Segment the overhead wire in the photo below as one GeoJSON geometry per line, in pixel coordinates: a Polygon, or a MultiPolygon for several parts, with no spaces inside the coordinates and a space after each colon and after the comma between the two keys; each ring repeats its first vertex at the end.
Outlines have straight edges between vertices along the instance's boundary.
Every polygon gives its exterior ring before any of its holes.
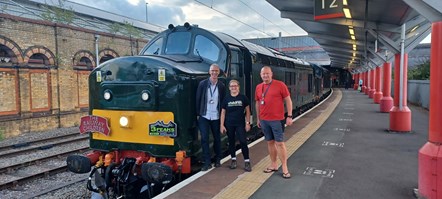
{"type": "Polygon", "coordinates": [[[232,16],[214,8],[212,7],[214,6],[211,6],[207,5],[202,2],[201,2],[198,0],[193,0],[200,4],[209,8],[219,13],[236,21],[241,23],[242,24],[247,26],[262,33],[271,37],[273,37],[273,36],[252,26],[232,16]]]}
{"type": "MultiPolygon", "coordinates": [[[[264,34],[268,36],[273,38],[277,37],[270,34],[252,26],[234,17],[215,8],[214,8],[213,4],[213,0],[212,3],[210,6],[198,0],[193,0],[196,2],[202,5],[219,13],[240,23],[247,26],[264,34]]],[[[284,29],[278,25],[277,25],[257,11],[241,0],[238,1],[240,2],[253,11],[262,17],[288,34],[288,35],[293,36],[284,29]]],[[[298,54],[303,52],[307,49],[304,49],[295,53],[294,56],[298,55],[298,54]]],[[[281,43],[283,43],[287,45],[288,46],[292,45],[282,40],[282,37],[281,39],[281,43]]],[[[305,41],[302,40],[302,42],[308,45],[305,41]]]]}
{"type": "Polygon", "coordinates": [[[259,12],[251,7],[247,4],[241,0],[239,0],[240,2],[253,11],[259,15],[263,18],[267,20],[269,22],[276,26],[285,32],[290,36],[294,36],[290,34],[290,33],[280,26],[274,23],[272,23],[274,22],[270,20],[264,16],[259,12]]]}

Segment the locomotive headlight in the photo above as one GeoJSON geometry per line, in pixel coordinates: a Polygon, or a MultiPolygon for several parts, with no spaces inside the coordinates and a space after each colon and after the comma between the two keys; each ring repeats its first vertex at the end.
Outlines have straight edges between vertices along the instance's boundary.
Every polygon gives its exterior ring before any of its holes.
{"type": "Polygon", "coordinates": [[[111,91],[109,90],[105,90],[103,96],[105,100],[109,101],[112,97],[111,91]]]}
{"type": "Polygon", "coordinates": [[[144,90],[145,91],[142,91],[141,97],[143,101],[148,101],[150,99],[150,95],[149,95],[148,91],[144,90]]]}
{"type": "Polygon", "coordinates": [[[129,128],[129,117],[127,116],[121,116],[119,120],[120,126],[125,128],[129,128]]]}

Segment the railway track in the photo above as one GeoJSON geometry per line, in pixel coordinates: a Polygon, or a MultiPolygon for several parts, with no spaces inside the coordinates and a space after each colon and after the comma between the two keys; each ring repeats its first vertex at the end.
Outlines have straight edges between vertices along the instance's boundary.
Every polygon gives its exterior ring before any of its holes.
{"type": "Polygon", "coordinates": [[[71,134],[36,140],[24,143],[12,144],[0,147],[0,160],[2,161],[0,164],[0,190],[3,190],[14,187],[15,190],[19,185],[23,185],[27,182],[44,177],[67,171],[66,158],[69,154],[80,153],[90,150],[86,142],[89,136],[85,135],[85,136],[75,133],[76,134],[71,134]],[[45,150],[44,153],[40,151],[45,150]]]}
{"type": "Polygon", "coordinates": [[[55,154],[41,158],[30,160],[23,162],[13,163],[13,164],[1,167],[0,168],[0,174],[4,173],[8,173],[13,171],[14,170],[22,168],[27,166],[39,164],[40,163],[47,160],[59,158],[60,159],[63,157],[67,157],[67,155],[75,153],[81,153],[86,151],[89,150],[89,147],[81,147],[81,148],[74,150],[66,152],[63,152],[55,154]]]}
{"type": "Polygon", "coordinates": [[[86,140],[88,139],[88,136],[82,136],[77,133],[73,134],[70,134],[62,136],[53,137],[45,139],[37,140],[29,142],[23,143],[13,144],[5,146],[0,147],[0,159],[9,157],[40,150],[46,150],[56,146],[86,140]]]}
{"type": "Polygon", "coordinates": [[[65,163],[64,165],[52,168],[47,168],[35,173],[26,175],[24,176],[10,176],[10,178],[9,179],[5,181],[0,183],[0,190],[1,190],[13,187],[38,178],[45,177],[58,173],[67,171],[67,167],[65,163]]]}

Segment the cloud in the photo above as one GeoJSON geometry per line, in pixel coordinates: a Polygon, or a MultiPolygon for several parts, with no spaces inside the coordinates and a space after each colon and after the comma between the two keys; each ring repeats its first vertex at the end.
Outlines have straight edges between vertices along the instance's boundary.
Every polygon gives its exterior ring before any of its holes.
{"type": "Polygon", "coordinates": [[[306,33],[290,20],[281,18],[279,11],[264,0],[257,1],[255,0],[224,0],[220,1],[208,0],[113,0],[70,0],[72,1],[132,18],[143,21],[146,21],[146,1],[147,3],[147,13],[149,23],[155,24],[166,28],[170,24],[177,25],[181,25],[188,22],[210,30],[223,32],[233,36],[239,39],[276,36],[281,32],[283,36],[305,35],[306,33]]]}

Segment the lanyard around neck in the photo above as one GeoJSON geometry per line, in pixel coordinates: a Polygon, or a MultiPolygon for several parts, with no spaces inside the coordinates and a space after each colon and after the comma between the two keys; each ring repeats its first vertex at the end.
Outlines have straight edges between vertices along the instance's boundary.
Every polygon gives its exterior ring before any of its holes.
{"type": "Polygon", "coordinates": [[[209,85],[209,87],[211,98],[213,98],[213,94],[214,94],[217,88],[217,82],[215,85],[214,91],[213,89],[213,92],[211,88],[212,84],[209,85]]]}
{"type": "Polygon", "coordinates": [[[266,84],[263,84],[262,89],[262,96],[263,100],[270,87],[273,81],[271,81],[268,85],[268,86],[264,92],[264,85],[266,84]]]}

